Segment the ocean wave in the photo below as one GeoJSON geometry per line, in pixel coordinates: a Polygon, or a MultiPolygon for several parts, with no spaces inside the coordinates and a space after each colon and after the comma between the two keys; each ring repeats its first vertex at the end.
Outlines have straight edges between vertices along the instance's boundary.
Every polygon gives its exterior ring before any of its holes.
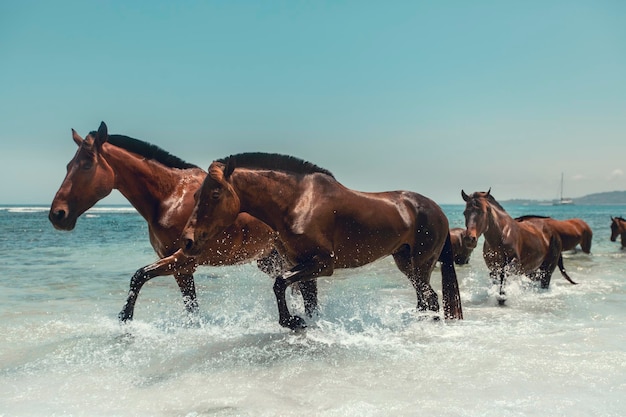
{"type": "Polygon", "coordinates": [[[0,207],[0,211],[6,211],[12,213],[27,213],[44,212],[49,210],[49,207],[44,207],[28,206],[16,207],[0,207]]]}
{"type": "MultiPolygon", "coordinates": [[[[5,211],[11,213],[31,213],[46,212],[51,208],[48,206],[0,206],[0,211],[5,211]]],[[[102,207],[93,207],[85,212],[88,214],[99,213],[135,213],[136,211],[134,207],[130,206],[104,206],[102,207]]]]}

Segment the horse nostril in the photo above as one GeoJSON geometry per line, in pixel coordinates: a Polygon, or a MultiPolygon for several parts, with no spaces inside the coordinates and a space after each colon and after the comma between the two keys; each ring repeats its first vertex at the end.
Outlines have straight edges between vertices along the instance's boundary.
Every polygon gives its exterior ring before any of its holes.
{"type": "Polygon", "coordinates": [[[189,251],[193,248],[194,242],[194,241],[195,240],[187,238],[189,239],[185,239],[184,245],[185,249],[185,250],[189,251]]]}
{"type": "Polygon", "coordinates": [[[65,210],[61,209],[57,209],[50,212],[50,219],[54,221],[60,221],[65,219],[66,218],[66,214],[65,210]]]}

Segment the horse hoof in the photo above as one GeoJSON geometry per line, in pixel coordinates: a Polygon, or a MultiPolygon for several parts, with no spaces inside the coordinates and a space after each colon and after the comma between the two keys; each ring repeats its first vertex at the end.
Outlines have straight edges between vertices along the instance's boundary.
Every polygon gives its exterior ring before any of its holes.
{"type": "Polygon", "coordinates": [[[298,316],[291,316],[289,319],[280,323],[283,327],[287,327],[294,331],[297,331],[302,330],[306,328],[306,323],[303,319],[298,316]]]}
{"type": "Polygon", "coordinates": [[[132,316],[123,311],[118,314],[118,318],[121,323],[125,323],[132,320],[132,316]]]}

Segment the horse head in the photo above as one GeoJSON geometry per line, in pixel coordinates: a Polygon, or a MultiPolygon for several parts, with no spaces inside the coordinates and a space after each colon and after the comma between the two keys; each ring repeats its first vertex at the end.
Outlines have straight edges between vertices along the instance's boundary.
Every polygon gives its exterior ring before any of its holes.
{"type": "Polygon", "coordinates": [[[74,156],[67,166],[67,173],[52,202],[48,217],[55,228],[62,230],[73,230],[79,216],[94,205],[98,201],[107,196],[113,190],[115,177],[113,171],[107,162],[99,155],[102,147],[108,138],[107,126],[103,121],[97,132],[92,132],[84,139],[72,128],[72,135],[74,142],[78,145],[78,149],[74,156]]]}
{"type": "Polygon", "coordinates": [[[208,169],[208,174],[204,180],[202,185],[194,195],[196,203],[192,213],[182,233],[183,250],[186,255],[194,256],[201,252],[207,241],[214,239],[229,226],[234,223],[240,211],[240,200],[229,180],[234,168],[231,162],[227,165],[220,162],[213,162],[208,169]]]}
{"type": "Polygon", "coordinates": [[[466,230],[463,237],[465,245],[469,248],[475,248],[479,237],[488,229],[489,223],[489,216],[491,212],[491,206],[489,202],[490,194],[490,189],[486,192],[475,192],[468,196],[462,189],[462,198],[466,203],[466,207],[463,213],[465,218],[466,230]]]}
{"type": "Polygon", "coordinates": [[[622,233],[624,228],[622,226],[621,221],[623,221],[624,220],[620,217],[612,217],[611,215],[611,234],[610,241],[615,242],[618,236],[622,233]]]}

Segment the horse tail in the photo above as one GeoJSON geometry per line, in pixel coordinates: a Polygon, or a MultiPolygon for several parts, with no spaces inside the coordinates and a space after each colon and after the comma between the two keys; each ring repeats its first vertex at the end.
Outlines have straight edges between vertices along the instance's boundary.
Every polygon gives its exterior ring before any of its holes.
{"type": "Polygon", "coordinates": [[[445,319],[463,319],[459,287],[456,272],[454,266],[454,257],[449,230],[439,259],[441,263],[443,304],[445,319]]]}
{"type": "Polygon", "coordinates": [[[565,270],[563,262],[562,254],[559,254],[558,262],[558,266],[561,273],[564,278],[572,284],[576,285],[577,283],[575,282],[570,278],[565,270]]]}

